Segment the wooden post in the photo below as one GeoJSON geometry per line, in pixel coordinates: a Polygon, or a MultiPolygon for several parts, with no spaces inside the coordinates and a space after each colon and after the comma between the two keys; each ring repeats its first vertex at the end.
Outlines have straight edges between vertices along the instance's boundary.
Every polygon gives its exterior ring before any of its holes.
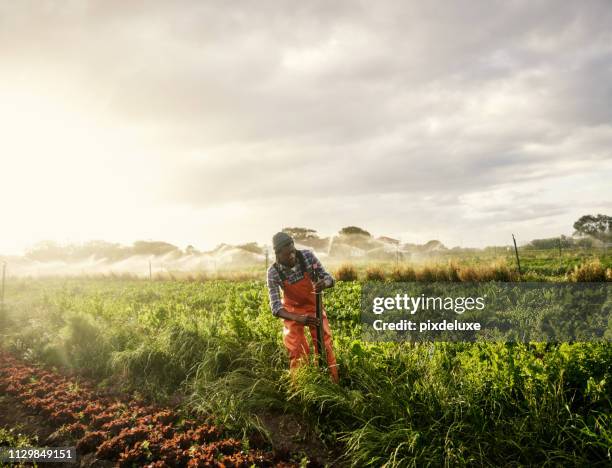
{"type": "Polygon", "coordinates": [[[151,282],[152,278],[152,269],[151,260],[149,260],[149,279],[151,282]]]}
{"type": "Polygon", "coordinates": [[[514,246],[516,257],[519,275],[521,275],[522,274],[521,269],[519,255],[517,246],[514,234],[512,234],[512,235],[514,246]]]}
{"type": "Polygon", "coordinates": [[[269,252],[267,246],[265,249],[265,269],[266,273],[268,271],[269,257],[269,252]]]}

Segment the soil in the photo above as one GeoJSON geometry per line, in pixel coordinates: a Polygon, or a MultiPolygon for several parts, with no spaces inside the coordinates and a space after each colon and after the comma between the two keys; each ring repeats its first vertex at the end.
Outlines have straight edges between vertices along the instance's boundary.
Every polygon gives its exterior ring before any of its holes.
{"type": "Polygon", "coordinates": [[[327,451],[320,439],[295,418],[284,414],[271,414],[260,415],[261,424],[272,437],[272,450],[263,438],[255,435],[249,439],[249,450],[243,449],[239,440],[223,437],[223,428],[209,425],[202,421],[184,418],[180,411],[172,408],[161,408],[130,399],[127,395],[111,395],[107,392],[97,392],[94,383],[72,376],[68,376],[23,362],[6,353],[0,352],[0,426],[27,435],[37,447],[77,447],[78,463],[39,463],[38,466],[69,467],[154,466],[257,466],[289,468],[304,465],[308,467],[344,466],[337,462],[340,454],[327,451]]]}
{"type": "Polygon", "coordinates": [[[318,466],[331,466],[341,468],[348,465],[340,460],[342,454],[339,449],[328,450],[317,435],[312,432],[304,423],[300,423],[293,415],[275,413],[258,414],[259,421],[265,429],[270,435],[274,450],[280,453],[289,454],[297,454],[301,453],[308,454],[308,457],[313,465],[318,466]]]}

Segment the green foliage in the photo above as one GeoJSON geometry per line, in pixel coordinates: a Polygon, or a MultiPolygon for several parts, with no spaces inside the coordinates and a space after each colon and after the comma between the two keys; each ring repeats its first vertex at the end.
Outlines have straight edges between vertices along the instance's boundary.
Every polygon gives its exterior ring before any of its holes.
{"type": "MultiPolygon", "coordinates": [[[[488,465],[604,465],[610,463],[612,396],[612,346],[608,343],[369,343],[361,340],[360,313],[361,284],[356,281],[340,281],[324,294],[324,303],[332,329],[341,382],[336,386],[314,366],[301,367],[293,384],[288,374],[288,359],[282,343],[282,321],[271,316],[265,284],[255,281],[208,281],[203,283],[126,281],[34,280],[9,286],[8,328],[2,332],[3,344],[24,357],[100,377],[121,379],[126,387],[163,401],[177,391],[188,394],[188,408],[206,414],[240,436],[256,429],[272,439],[265,417],[282,413],[303,422],[331,447],[339,440],[347,463],[357,466],[488,465]]],[[[420,268],[400,267],[390,279],[409,278],[448,281],[459,281],[472,276],[496,281],[514,279],[506,262],[496,267],[448,263],[420,268]]]]}
{"type": "Polygon", "coordinates": [[[15,448],[30,447],[34,446],[36,442],[34,441],[25,434],[18,432],[13,428],[8,429],[0,426],[0,447],[10,447],[15,448]]]}

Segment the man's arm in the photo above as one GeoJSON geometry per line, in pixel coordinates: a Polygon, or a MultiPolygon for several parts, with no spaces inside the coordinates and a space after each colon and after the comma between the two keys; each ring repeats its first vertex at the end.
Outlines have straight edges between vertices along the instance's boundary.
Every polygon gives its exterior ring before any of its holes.
{"type": "Polygon", "coordinates": [[[316,256],[313,251],[309,251],[309,254],[312,268],[315,273],[321,282],[322,279],[326,288],[332,288],[335,284],[335,280],[330,273],[325,270],[322,264],[316,256]]]}
{"type": "Polygon", "coordinates": [[[283,308],[280,295],[281,283],[278,273],[274,268],[275,267],[270,267],[268,271],[267,278],[267,283],[269,294],[269,300],[272,312],[275,317],[279,316],[279,311],[283,308]]]}

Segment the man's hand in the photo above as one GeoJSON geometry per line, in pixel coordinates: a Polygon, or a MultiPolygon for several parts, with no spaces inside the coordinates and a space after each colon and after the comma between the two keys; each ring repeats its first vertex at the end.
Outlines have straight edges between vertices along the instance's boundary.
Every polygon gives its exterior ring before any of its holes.
{"type": "Polygon", "coordinates": [[[319,323],[318,319],[315,316],[295,314],[288,312],[285,308],[280,308],[278,316],[285,319],[292,320],[296,322],[304,325],[313,326],[317,326],[319,323]]]}
{"type": "Polygon", "coordinates": [[[324,279],[321,279],[314,283],[314,289],[316,293],[318,293],[322,291],[323,289],[327,288],[327,285],[324,279]]]}
{"type": "Polygon", "coordinates": [[[318,326],[319,324],[319,320],[317,317],[308,315],[297,315],[298,319],[296,321],[299,323],[310,326],[318,326]]]}

